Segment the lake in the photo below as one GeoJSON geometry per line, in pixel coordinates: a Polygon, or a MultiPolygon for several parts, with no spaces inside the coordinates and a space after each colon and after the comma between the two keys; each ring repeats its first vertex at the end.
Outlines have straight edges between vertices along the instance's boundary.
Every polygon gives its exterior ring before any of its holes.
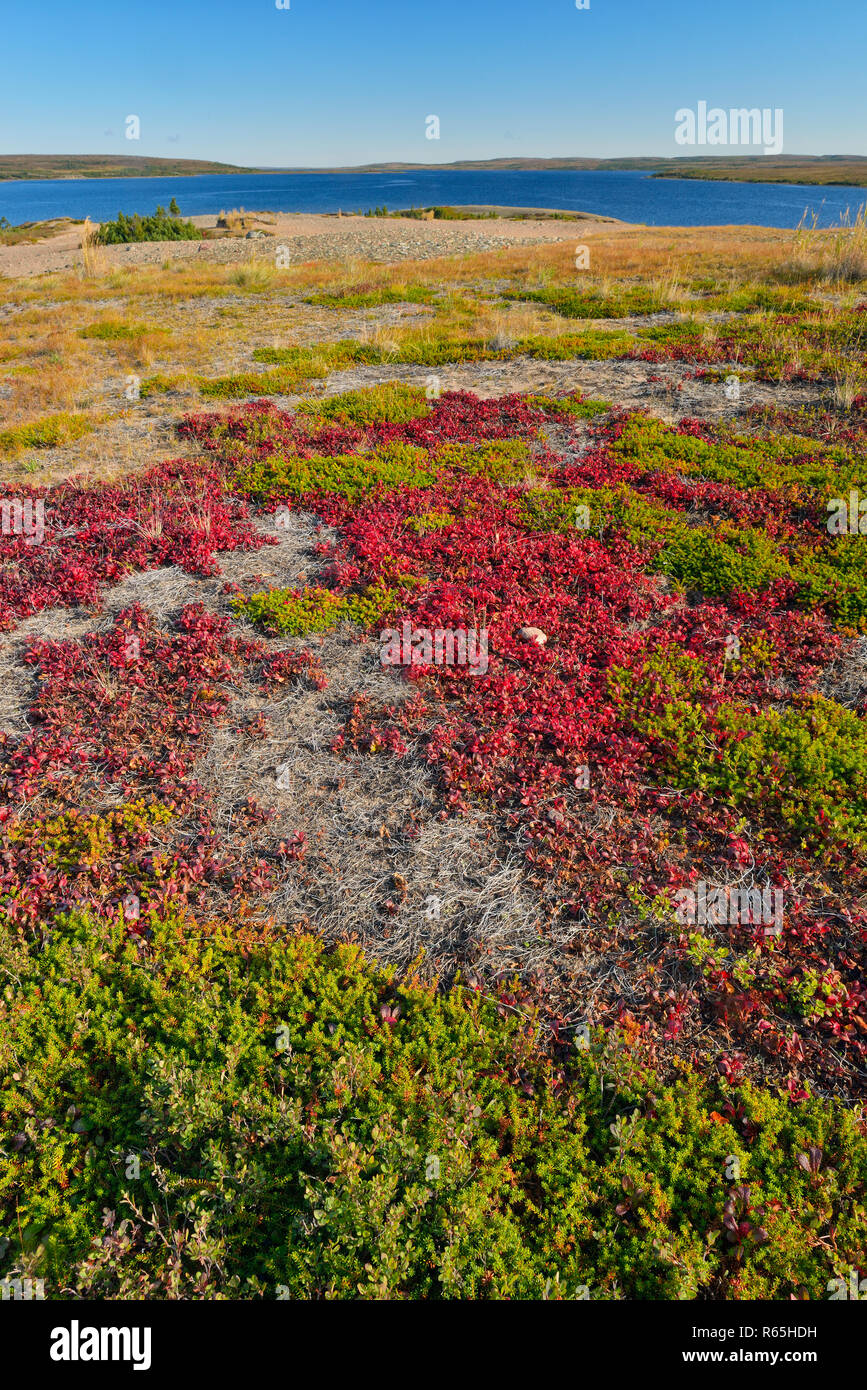
{"type": "Polygon", "coordinates": [[[0,182],[0,211],[12,224],[66,216],[103,221],[123,212],[149,213],[175,196],[184,215],[207,214],[237,208],[291,212],[359,212],[384,204],[391,210],[434,204],[489,204],[582,210],[651,225],[755,225],[794,228],[806,211],[817,214],[819,226],[833,225],[848,209],[853,213],[867,201],[867,188],[655,179],[643,171],[422,171],[388,174],[288,174],[277,172],[263,174],[0,182]]]}

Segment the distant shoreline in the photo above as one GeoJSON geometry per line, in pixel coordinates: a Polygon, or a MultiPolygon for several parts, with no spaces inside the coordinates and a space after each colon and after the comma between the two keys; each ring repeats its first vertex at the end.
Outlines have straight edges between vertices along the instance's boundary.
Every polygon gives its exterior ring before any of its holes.
{"type": "Polygon", "coordinates": [[[642,172],[653,179],[685,179],[746,183],[783,183],[810,186],[867,187],[867,156],[837,155],[821,156],[775,155],[648,157],[629,157],[609,159],[520,157],[433,163],[386,162],[354,166],[320,167],[248,167],[204,160],[184,160],[159,157],[105,155],[0,155],[0,182],[74,181],[122,178],[176,178],[215,175],[226,177],[257,175],[374,175],[422,172],[539,172],[543,171],[642,172]]]}

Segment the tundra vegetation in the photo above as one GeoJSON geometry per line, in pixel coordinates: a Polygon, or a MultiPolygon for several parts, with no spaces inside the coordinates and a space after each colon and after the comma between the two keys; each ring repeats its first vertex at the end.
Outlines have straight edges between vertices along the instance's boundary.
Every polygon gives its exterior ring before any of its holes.
{"type": "Polygon", "coordinates": [[[44,1278],[47,1298],[289,1298],[826,1299],[831,1281],[867,1275],[865,868],[867,864],[867,355],[867,253],[863,223],[828,233],[604,228],[592,238],[593,272],[576,271],[571,243],[405,264],[101,267],[4,285],[4,497],[44,503],[42,543],[4,524],[0,545],[3,696],[0,741],[0,1276],[44,1278]],[[417,631],[487,632],[486,666],[380,665],[379,635],[408,623],[417,631]],[[678,915],[677,898],[697,884],[773,893],[784,910],[773,928],[730,911],[678,915]]]}

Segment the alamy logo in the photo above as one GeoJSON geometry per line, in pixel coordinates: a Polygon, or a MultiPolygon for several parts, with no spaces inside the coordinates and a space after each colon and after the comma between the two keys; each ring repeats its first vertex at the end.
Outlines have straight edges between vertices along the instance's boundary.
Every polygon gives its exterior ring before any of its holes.
{"type": "Polygon", "coordinates": [[[848,499],[840,498],[833,498],[828,501],[826,507],[829,514],[826,524],[829,535],[867,535],[867,497],[861,498],[857,490],[851,490],[848,499]]]}
{"type": "Polygon", "coordinates": [[[13,535],[23,536],[27,545],[40,545],[44,539],[45,517],[45,505],[43,499],[28,499],[13,498],[0,500],[0,528],[3,536],[13,535]]]}
{"type": "Polygon", "coordinates": [[[80,1361],[132,1361],[134,1370],[149,1370],[151,1363],[151,1329],[135,1327],[80,1327],[78,1320],[73,1319],[69,1327],[55,1327],[51,1333],[50,1359],[57,1362],[80,1361]]]}
{"type": "Polygon", "coordinates": [[[45,1279],[15,1278],[7,1276],[0,1280],[0,1300],[29,1301],[34,1300],[41,1301],[45,1299],[45,1279]]]}
{"type": "Polygon", "coordinates": [[[780,935],[783,927],[783,894],[781,889],[772,888],[717,886],[700,880],[694,888],[678,889],[675,895],[677,921],[682,924],[740,925],[745,926],[764,925],[765,935],[780,935]]]}
{"type": "Polygon", "coordinates": [[[402,631],[387,629],[380,634],[380,659],[382,665],[423,666],[456,666],[467,667],[471,675],[484,675],[488,669],[488,629],[414,629],[408,620],[402,624],[402,631]]]}
{"type": "Polygon", "coordinates": [[[698,101],[697,110],[682,108],[675,113],[676,128],[675,139],[678,144],[691,146],[700,145],[745,145],[762,146],[764,154],[781,154],[783,147],[783,109],[733,108],[729,110],[713,107],[709,109],[706,101],[698,101]]]}
{"type": "Polygon", "coordinates": [[[848,1282],[840,1276],[829,1281],[826,1286],[831,1301],[862,1300],[867,1299],[867,1279],[859,1279],[858,1271],[850,1267],[848,1282]]]}

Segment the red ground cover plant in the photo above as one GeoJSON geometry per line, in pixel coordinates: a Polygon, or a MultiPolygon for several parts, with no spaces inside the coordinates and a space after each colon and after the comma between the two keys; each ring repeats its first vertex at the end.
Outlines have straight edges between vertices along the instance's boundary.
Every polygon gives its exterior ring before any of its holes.
{"type": "MultiPolygon", "coordinates": [[[[794,579],[769,571],[752,586],[714,595],[670,583],[659,571],[669,534],[633,525],[582,529],[543,521],[569,512],[575,491],[636,498],[690,533],[729,522],[753,531],[774,552],[820,543],[820,514],[804,490],[713,481],[619,451],[628,417],[617,412],[590,429],[514,395],[486,402],[466,393],[446,393],[423,418],[362,428],[325,425],[259,404],[186,419],[181,432],[203,444],[207,460],[169,463],[129,485],[48,495],[45,547],[2,541],[21,570],[1,572],[3,622],[54,604],[97,601],[100,587],[130,569],[175,562],[195,573],[215,573],[219,549],[261,545],[239,480],[250,463],[348,455],[363,478],[365,456],[402,443],[428,452],[430,485],[373,485],[358,493],[271,491],[267,504],[311,509],[340,539],[320,545],[327,583],[340,595],[388,591],[394,607],[383,626],[487,631],[488,670],[415,664],[393,673],[418,688],[398,712],[357,701],[334,748],[343,755],[423,756],[439,776],[446,814],[463,815],[477,799],[495,808],[506,836],[519,842],[550,924],[572,923],[563,975],[543,1004],[564,1037],[579,1018],[624,1027],[657,1058],[679,1055],[728,1073],[771,1071],[787,1081],[794,1098],[813,1088],[862,1093],[867,1041],[864,947],[865,803],[857,769],[862,712],[818,695],[829,670],[851,650],[853,633],[835,626],[827,604],[803,602],[794,579]],[[755,884],[785,895],[783,934],[738,919],[692,925],[674,914],[677,891],[698,884],[755,884]],[[531,445],[533,457],[506,482],[466,466],[474,451],[501,439],[531,445]]],[[[173,633],[160,633],[141,609],[126,610],[110,633],[75,643],[35,643],[28,657],[43,679],[27,736],[0,740],[0,820],[4,825],[0,895],[12,919],[32,929],[68,905],[95,903],[120,911],[125,894],[155,907],[172,898],[204,905],[209,884],[252,895],[269,883],[268,864],[234,862],[218,844],[191,769],[209,726],[226,717],[229,685],[241,669],[269,685],[326,677],[304,652],[269,655],[225,620],[193,605],[173,633]]],[[[703,421],[684,421],[680,436],[713,442],[717,433],[703,421]]]]}
{"type": "Polygon", "coordinates": [[[277,687],[287,684],[295,684],[307,680],[315,689],[323,690],[327,687],[328,681],[320,660],[315,654],[307,651],[288,650],[277,652],[267,657],[262,664],[260,679],[262,683],[270,687],[277,687]]]}
{"type": "MultiPolygon", "coordinates": [[[[595,983],[595,1015],[608,1022],[628,1015],[651,1045],[674,1044],[702,1063],[739,1054],[792,1080],[859,1092],[867,1046],[867,999],[864,983],[864,851],[829,832],[826,844],[790,820],[775,786],[721,795],[704,764],[724,763],[747,734],[726,716],[734,708],[747,721],[789,709],[812,721],[818,679],[851,642],[822,612],[792,608],[793,584],[783,579],[717,601],[660,584],[644,548],[615,533],[605,537],[532,529],[522,511],[529,485],[505,486],[445,466],[432,487],[375,490],[359,501],[332,494],[272,497],[272,504],[309,506],[342,537],[328,552],[330,581],[340,593],[404,582],[402,601],[389,626],[407,619],[417,629],[486,627],[491,665],[484,676],[455,667],[411,666],[402,675],[418,683],[418,697],[398,714],[357,704],[336,747],[346,752],[404,754],[411,739],[422,739],[425,757],[440,773],[447,807],[459,815],[478,797],[498,807],[510,834],[522,836],[530,872],[553,917],[572,916],[580,928],[575,952],[616,962],[619,976],[595,983]],[[697,928],[671,918],[675,891],[701,880],[714,884],[749,882],[784,894],[786,924],[780,937],[741,919],[697,928]],[[425,532],[408,523],[425,514],[452,516],[453,522],[425,532]],[[733,635],[747,656],[730,664],[725,651],[733,635]],[[640,694],[638,710],[616,695],[624,684],[640,694]],[[519,635],[529,626],[546,635],[541,646],[519,635]],[[680,689],[682,660],[688,661],[688,689],[680,689]],[[712,750],[690,764],[692,745],[712,750]]],[[[628,487],[680,514],[700,512],[754,527],[780,543],[822,533],[816,517],[784,491],[691,479],[617,457],[624,416],[594,428],[584,451],[538,447],[533,462],[537,490],[628,487]]],[[[421,422],[366,431],[364,448],[399,438],[433,450],[447,439],[531,438],[545,417],[513,398],[485,402],[454,392],[421,422]]],[[[228,430],[248,460],[274,450],[322,448],[268,406],[232,412],[228,430]],[[255,434],[264,414],[274,421],[264,444],[255,434]]],[[[220,451],[214,417],[196,417],[187,428],[220,451]]],[[[713,441],[713,427],[687,420],[680,431],[713,441]]]]}
{"type": "MultiPolygon", "coordinates": [[[[232,686],[246,670],[265,683],[293,681],[309,674],[320,680],[316,658],[293,652],[266,653],[263,644],[240,637],[230,621],[191,603],[180,614],[175,632],[163,633],[140,605],[121,611],[110,631],[78,641],[33,641],[24,659],[37,670],[40,685],[29,711],[30,730],[23,738],[0,732],[0,900],[9,921],[28,927],[47,926],[54,912],[89,907],[123,913],[131,930],[144,930],[149,912],[175,902],[206,909],[209,885],[217,885],[236,900],[267,888],[272,876],[268,864],[228,853],[213,831],[210,801],[196,780],[193,769],[214,724],[225,719],[232,686]]],[[[252,802],[238,808],[240,821],[254,825],[265,813],[252,802]]]]}
{"type": "Polygon", "coordinates": [[[175,564],[192,574],[211,575],[219,572],[213,553],[221,550],[254,549],[268,543],[251,528],[247,502],[225,492],[223,466],[181,459],[160,465],[138,478],[111,485],[93,486],[64,485],[51,489],[18,490],[18,496],[42,500],[45,507],[45,538],[36,546],[23,536],[2,537],[3,566],[0,570],[0,629],[9,628],[22,618],[55,606],[98,605],[100,592],[129,572],[175,564]]]}

